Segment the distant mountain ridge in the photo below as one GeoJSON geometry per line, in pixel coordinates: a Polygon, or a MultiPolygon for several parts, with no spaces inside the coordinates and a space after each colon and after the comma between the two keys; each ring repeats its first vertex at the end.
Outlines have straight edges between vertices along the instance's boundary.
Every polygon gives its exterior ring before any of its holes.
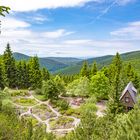
{"type": "MultiPolygon", "coordinates": [[[[76,64],[76,63],[81,61],[81,59],[69,57],[68,58],[66,57],[67,58],[63,57],[65,58],[61,57],[43,57],[45,58],[41,57],[43,58],[39,58],[39,60],[41,67],[46,67],[50,72],[54,72],[63,68],[76,64]]],[[[26,60],[26,61],[30,59],[32,57],[21,53],[16,52],[14,53],[13,54],[14,57],[17,61],[22,60],[26,60]]]]}
{"type": "MultiPolygon", "coordinates": [[[[136,69],[139,74],[140,74],[140,51],[132,51],[134,52],[130,52],[121,54],[121,57],[125,64],[126,63],[131,63],[134,68],[136,69]]],[[[96,61],[98,65],[99,68],[101,68],[101,67],[109,65],[111,63],[114,56],[112,55],[107,55],[105,56],[92,58],[86,59],[86,60],[90,66],[91,65],[92,65],[94,61],[96,61]]],[[[82,65],[85,60],[81,60],[83,61],[81,61],[74,65],[69,67],[64,68],[60,70],[56,71],[56,73],[63,74],[74,74],[79,73],[80,69],[81,69],[82,65]]]]}
{"type": "MultiPolygon", "coordinates": [[[[57,74],[74,74],[79,73],[80,70],[84,61],[84,60],[76,58],[68,57],[45,57],[43,58],[39,58],[39,60],[41,67],[45,67],[51,72],[57,74]]],[[[140,51],[132,51],[134,52],[130,52],[121,54],[121,56],[124,62],[126,63],[130,62],[139,73],[140,73],[140,51]]],[[[104,56],[98,57],[86,59],[90,66],[95,60],[97,63],[99,68],[109,65],[111,63],[114,56],[112,55],[108,55],[104,56]]],[[[24,54],[18,53],[13,53],[14,58],[17,60],[29,60],[30,56],[24,54]]]]}

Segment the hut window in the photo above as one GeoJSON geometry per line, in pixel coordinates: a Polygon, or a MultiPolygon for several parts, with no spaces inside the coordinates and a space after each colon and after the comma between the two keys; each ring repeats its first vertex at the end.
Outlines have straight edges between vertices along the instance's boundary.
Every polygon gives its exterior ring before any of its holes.
{"type": "Polygon", "coordinates": [[[128,103],[130,102],[130,98],[129,97],[125,97],[125,102],[128,103]]]}

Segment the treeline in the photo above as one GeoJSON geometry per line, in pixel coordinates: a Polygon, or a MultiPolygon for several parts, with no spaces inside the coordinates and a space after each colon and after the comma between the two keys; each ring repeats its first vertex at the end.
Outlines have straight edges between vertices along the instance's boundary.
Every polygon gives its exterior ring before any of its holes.
{"type": "Polygon", "coordinates": [[[89,66],[87,61],[84,62],[79,74],[73,75],[51,75],[47,69],[45,68],[40,68],[39,61],[37,56],[31,58],[27,61],[16,61],[13,56],[9,45],[8,43],[3,55],[0,58],[0,87],[2,88],[7,87],[11,88],[28,89],[26,88],[35,89],[40,89],[45,86],[45,83],[47,86],[47,82],[51,83],[50,85],[57,87],[58,90],[62,89],[63,90],[58,93],[62,93],[70,92],[76,95],[84,96],[88,96],[95,95],[97,98],[102,99],[108,99],[108,98],[110,91],[116,92],[120,95],[122,91],[127,84],[128,82],[132,81],[136,88],[139,89],[139,77],[138,75],[130,63],[127,64],[127,65],[123,63],[119,54],[117,53],[112,62],[112,64],[99,70],[97,65],[94,61],[92,66],[89,66]],[[59,88],[59,87],[63,87],[64,88],[59,88]],[[42,81],[46,81],[46,82],[42,82],[42,81]],[[83,89],[82,91],[79,89],[83,89]],[[65,92],[64,91],[65,88],[65,92]]]}
{"type": "Polygon", "coordinates": [[[6,87],[15,88],[29,88],[29,87],[34,89],[37,88],[41,88],[42,84],[42,80],[46,80],[50,78],[50,74],[46,68],[40,69],[39,61],[37,56],[30,58],[30,60],[26,62],[27,61],[16,61],[13,56],[11,51],[10,46],[11,45],[7,44],[6,50],[5,50],[3,55],[1,56],[0,61],[0,87],[2,88],[6,87]]]}

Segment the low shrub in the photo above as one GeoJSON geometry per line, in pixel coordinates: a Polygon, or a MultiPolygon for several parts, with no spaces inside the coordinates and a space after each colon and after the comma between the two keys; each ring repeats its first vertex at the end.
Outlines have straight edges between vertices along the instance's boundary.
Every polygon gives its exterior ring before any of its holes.
{"type": "Polygon", "coordinates": [[[58,99],[60,100],[51,100],[51,104],[52,102],[54,109],[56,107],[57,108],[58,107],[60,111],[67,110],[69,107],[69,103],[66,101],[62,99],[58,99]]]}
{"type": "Polygon", "coordinates": [[[80,116],[81,112],[81,110],[79,109],[75,109],[69,108],[69,109],[65,111],[65,115],[70,116],[76,116],[76,117],[80,116]]]}
{"type": "Polygon", "coordinates": [[[35,94],[39,95],[43,95],[41,89],[37,89],[39,88],[35,89],[34,93],[35,91],[35,94]]]}

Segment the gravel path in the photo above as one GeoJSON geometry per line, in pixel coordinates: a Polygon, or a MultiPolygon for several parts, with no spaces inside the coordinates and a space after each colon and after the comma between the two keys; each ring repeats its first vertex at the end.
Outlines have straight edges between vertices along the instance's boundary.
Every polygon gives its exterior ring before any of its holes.
{"type": "MultiPolygon", "coordinates": [[[[73,128],[65,129],[55,129],[51,130],[49,122],[50,120],[50,119],[54,118],[52,119],[57,119],[61,116],[62,116],[59,112],[54,109],[49,103],[49,101],[45,101],[45,102],[39,100],[35,97],[33,95],[32,91],[29,92],[30,96],[25,98],[35,99],[37,102],[37,104],[32,106],[28,106],[27,109],[28,107],[28,111],[20,114],[20,118],[26,115],[30,115],[37,119],[38,121],[39,122],[40,122],[46,125],[47,126],[46,128],[46,132],[66,132],[64,131],[68,132],[74,130],[74,126],[73,128]],[[35,114],[32,113],[32,108],[36,107],[37,106],[42,104],[44,104],[48,106],[52,112],[56,114],[56,117],[53,117],[48,119],[44,121],[39,117],[35,114]]],[[[80,123],[80,119],[75,118],[77,117],[71,116],[63,116],[65,117],[74,119],[73,124],[75,127],[80,123]]],[[[19,105],[15,103],[12,104],[17,107],[23,108],[26,106],[19,105]]]]}

